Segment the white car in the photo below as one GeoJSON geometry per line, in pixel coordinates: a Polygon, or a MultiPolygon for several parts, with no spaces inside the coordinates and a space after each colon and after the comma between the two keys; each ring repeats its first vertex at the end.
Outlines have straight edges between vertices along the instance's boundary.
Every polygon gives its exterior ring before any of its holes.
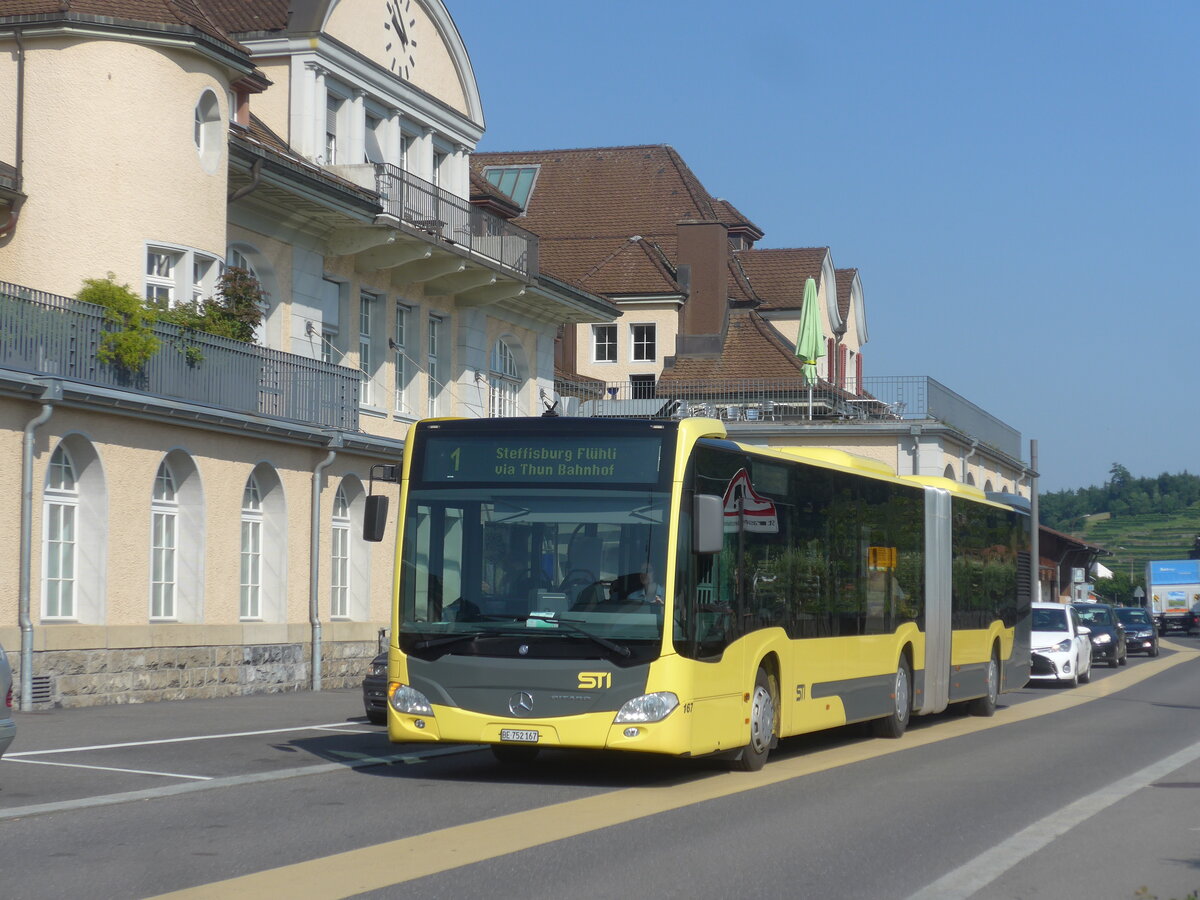
{"type": "Polygon", "coordinates": [[[1032,611],[1031,660],[1031,680],[1046,680],[1073,685],[1090,681],[1092,646],[1089,629],[1081,624],[1076,610],[1070,604],[1046,603],[1034,603],[1032,611]]]}
{"type": "Polygon", "coordinates": [[[15,735],[16,727],[12,715],[12,673],[3,646],[0,644],[0,697],[2,701],[0,705],[0,758],[11,743],[15,735]]]}

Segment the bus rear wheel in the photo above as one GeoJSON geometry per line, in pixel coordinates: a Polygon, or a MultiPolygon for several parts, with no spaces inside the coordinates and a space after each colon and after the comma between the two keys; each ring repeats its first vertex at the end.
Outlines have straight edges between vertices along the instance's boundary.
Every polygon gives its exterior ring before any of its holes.
{"type": "Polygon", "coordinates": [[[1000,677],[1000,668],[997,652],[993,651],[985,673],[987,695],[970,701],[968,707],[969,713],[974,716],[990,717],[995,714],[998,700],[1000,677]]]}
{"type": "Polygon", "coordinates": [[[911,689],[912,679],[911,669],[906,658],[902,657],[895,676],[894,687],[892,694],[893,710],[888,716],[873,721],[872,726],[873,733],[878,737],[899,738],[905,733],[911,714],[912,693],[911,689]]]}
{"type": "Polygon", "coordinates": [[[760,666],[757,673],[754,688],[750,702],[750,741],[733,760],[733,769],[741,771],[757,771],[762,768],[771,749],[777,741],[779,730],[779,688],[776,676],[760,666]]]}

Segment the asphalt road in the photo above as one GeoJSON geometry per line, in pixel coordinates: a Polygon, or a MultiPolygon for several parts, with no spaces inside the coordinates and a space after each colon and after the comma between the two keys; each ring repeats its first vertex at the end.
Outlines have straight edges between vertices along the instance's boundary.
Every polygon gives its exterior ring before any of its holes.
{"type": "Polygon", "coordinates": [[[1117,670],[1096,669],[1093,684],[1070,690],[1036,685],[1006,696],[995,719],[943,716],[918,719],[901,741],[871,739],[860,726],[785,741],[761,774],[727,773],[717,763],[546,751],[532,767],[502,768],[485,749],[388,744],[384,730],[364,722],[358,692],[303,693],[18,715],[18,739],[0,765],[0,898],[142,897],[178,891],[189,897],[669,897],[786,896],[824,898],[1139,898],[1180,899],[1200,887],[1200,639],[1172,638],[1175,649],[1117,670]]]}

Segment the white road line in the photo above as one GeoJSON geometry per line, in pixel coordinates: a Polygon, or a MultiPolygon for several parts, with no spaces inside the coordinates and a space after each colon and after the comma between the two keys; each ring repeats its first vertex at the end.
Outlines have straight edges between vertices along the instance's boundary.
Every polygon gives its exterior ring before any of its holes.
{"type": "Polygon", "coordinates": [[[4,759],[29,756],[40,756],[44,755],[141,746],[211,740],[248,736],[284,733],[296,731],[317,730],[332,728],[345,725],[344,722],[329,723],[265,730],[192,736],[176,738],[152,740],[44,750],[35,750],[4,754],[4,759]]]}
{"type": "MultiPolygon", "coordinates": [[[[404,753],[338,763],[319,764],[275,771],[212,779],[208,781],[190,783],[20,807],[0,811],[0,821],[36,815],[160,798],[213,789],[274,781],[295,777],[325,774],[381,765],[418,763],[430,758],[478,751],[482,748],[476,745],[456,745],[412,753],[404,753]]],[[[10,761],[7,755],[0,762],[10,761]]]]}
{"type": "Polygon", "coordinates": [[[1056,839],[1109,807],[1166,775],[1200,758],[1200,741],[1189,747],[1148,766],[1127,778],[1117,781],[1054,812],[912,895],[908,900],[965,900],[994,881],[1006,872],[1056,839]]]}
{"type": "Polygon", "coordinates": [[[58,762],[52,761],[25,759],[14,759],[13,762],[28,764],[66,767],[136,774],[205,781],[212,780],[212,776],[202,776],[123,768],[58,762]]]}

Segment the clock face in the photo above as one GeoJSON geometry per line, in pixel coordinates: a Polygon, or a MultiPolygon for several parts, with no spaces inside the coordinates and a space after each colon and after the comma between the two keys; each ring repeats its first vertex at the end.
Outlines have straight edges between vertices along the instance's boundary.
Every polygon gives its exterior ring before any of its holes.
{"type": "Polygon", "coordinates": [[[412,39],[416,20],[410,14],[411,0],[385,0],[385,55],[389,63],[390,71],[397,76],[408,79],[415,64],[415,54],[416,42],[412,39]]]}

